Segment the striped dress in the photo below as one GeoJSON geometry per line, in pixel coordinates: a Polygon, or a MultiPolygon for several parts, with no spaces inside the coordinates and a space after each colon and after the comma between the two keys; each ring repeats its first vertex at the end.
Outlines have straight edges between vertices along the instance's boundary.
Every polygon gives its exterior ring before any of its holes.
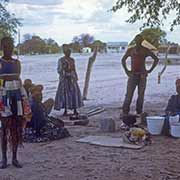
{"type": "Polygon", "coordinates": [[[59,82],[58,89],[56,94],[55,103],[55,110],[59,110],[63,108],[70,109],[72,110],[73,109],[79,108],[83,106],[83,103],[81,94],[80,89],[77,82],[78,78],[75,67],[74,59],[69,57],[68,60],[66,57],[62,57],[64,58],[59,59],[58,64],[58,70],[57,68],[59,75],[59,82]]]}
{"type": "Polygon", "coordinates": [[[20,78],[20,62],[17,60],[8,60],[0,59],[0,100],[1,104],[0,115],[0,119],[2,123],[2,128],[5,128],[7,132],[6,132],[8,136],[8,139],[13,148],[15,148],[17,144],[22,143],[22,128],[24,121],[24,116],[23,118],[24,113],[23,108],[23,99],[26,95],[25,91],[22,86],[20,78]]]}

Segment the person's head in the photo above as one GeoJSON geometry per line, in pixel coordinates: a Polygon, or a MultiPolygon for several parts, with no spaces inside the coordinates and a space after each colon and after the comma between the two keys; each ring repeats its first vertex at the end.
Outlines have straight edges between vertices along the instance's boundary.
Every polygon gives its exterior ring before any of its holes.
{"type": "Polygon", "coordinates": [[[37,102],[42,102],[43,97],[42,94],[43,86],[41,85],[35,85],[37,86],[33,86],[30,90],[32,98],[37,102]]]}
{"type": "Polygon", "coordinates": [[[27,79],[25,80],[23,85],[28,95],[29,95],[30,89],[32,86],[33,85],[31,80],[29,79],[27,79]]]}
{"type": "Polygon", "coordinates": [[[1,39],[1,48],[3,51],[4,56],[9,57],[11,57],[13,52],[14,47],[14,43],[12,38],[10,37],[5,37],[1,39]]]}
{"type": "Polygon", "coordinates": [[[24,82],[24,86],[29,87],[33,86],[32,85],[32,83],[31,79],[25,79],[24,82]]]}
{"type": "Polygon", "coordinates": [[[36,88],[40,91],[42,92],[44,88],[43,85],[39,84],[35,86],[37,87],[36,88]]]}
{"type": "Polygon", "coordinates": [[[136,46],[141,46],[141,42],[142,43],[144,39],[143,39],[142,35],[138,34],[138,36],[137,34],[134,40],[136,44],[136,46]]]}
{"type": "Polygon", "coordinates": [[[64,49],[63,51],[66,57],[70,57],[71,55],[71,51],[68,47],[68,49],[64,49]]]}
{"type": "Polygon", "coordinates": [[[177,79],[176,82],[176,91],[180,96],[180,79],[177,79]]]}

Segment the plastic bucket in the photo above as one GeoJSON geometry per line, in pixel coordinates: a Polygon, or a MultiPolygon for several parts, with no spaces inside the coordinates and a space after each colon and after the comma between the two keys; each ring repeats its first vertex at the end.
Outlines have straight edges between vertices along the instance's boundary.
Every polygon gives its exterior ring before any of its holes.
{"type": "Polygon", "coordinates": [[[176,123],[172,123],[170,126],[170,131],[172,136],[178,138],[180,138],[180,122],[176,123]]]}
{"type": "Polygon", "coordinates": [[[146,118],[147,122],[148,131],[153,135],[160,135],[164,124],[165,118],[166,117],[154,116],[150,116],[152,117],[148,117],[146,118]]]}
{"type": "Polygon", "coordinates": [[[179,121],[179,115],[175,115],[177,116],[170,116],[169,119],[169,123],[170,125],[176,123],[180,122],[179,121]]]}

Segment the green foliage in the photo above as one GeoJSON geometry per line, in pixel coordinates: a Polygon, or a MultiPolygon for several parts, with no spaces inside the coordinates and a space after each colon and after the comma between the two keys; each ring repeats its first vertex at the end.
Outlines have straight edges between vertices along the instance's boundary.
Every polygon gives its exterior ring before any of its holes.
{"type": "MultiPolygon", "coordinates": [[[[159,28],[148,28],[144,29],[140,34],[144,37],[143,38],[146,40],[156,47],[157,47],[162,44],[166,44],[167,43],[166,36],[166,32],[162,30],[159,28]]],[[[134,39],[133,41],[129,44],[134,44],[134,39]]]]}
{"type": "Polygon", "coordinates": [[[81,48],[87,47],[95,41],[94,37],[91,35],[86,33],[82,33],[84,34],[80,34],[79,36],[74,36],[72,42],[75,43],[80,43],[78,44],[82,47],[81,48]]]}
{"type": "Polygon", "coordinates": [[[116,4],[112,7],[112,11],[116,12],[118,10],[126,7],[128,11],[128,12],[132,14],[130,18],[126,21],[130,23],[134,23],[139,20],[144,20],[144,22],[142,26],[143,28],[148,26],[153,27],[158,27],[161,25],[163,25],[163,23],[168,17],[170,13],[174,11],[175,13],[174,19],[172,19],[170,27],[171,32],[175,26],[180,24],[180,3],[177,2],[180,0],[117,0],[116,4]]]}
{"type": "Polygon", "coordinates": [[[52,39],[46,39],[44,40],[42,39],[38,36],[32,36],[32,38],[27,40],[22,43],[23,44],[18,45],[19,50],[20,48],[20,53],[23,54],[51,54],[58,53],[60,52],[60,48],[58,44],[52,39]]]}
{"type": "Polygon", "coordinates": [[[12,36],[17,33],[17,28],[21,25],[20,20],[15,17],[15,14],[12,14],[7,11],[6,6],[8,2],[8,0],[0,0],[0,39],[5,36],[12,36]]]}

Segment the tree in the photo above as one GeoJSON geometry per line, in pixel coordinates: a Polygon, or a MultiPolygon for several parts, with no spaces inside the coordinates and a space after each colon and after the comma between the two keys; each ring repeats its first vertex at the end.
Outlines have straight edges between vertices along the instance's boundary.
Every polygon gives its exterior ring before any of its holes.
{"type": "Polygon", "coordinates": [[[102,53],[106,52],[106,43],[103,42],[99,40],[96,40],[90,45],[89,46],[93,52],[98,46],[98,52],[102,53]]]}
{"type": "Polygon", "coordinates": [[[21,25],[20,20],[15,17],[15,14],[12,14],[7,11],[6,6],[8,2],[8,0],[0,0],[0,39],[5,36],[12,36],[17,33],[17,28],[21,25]]]}
{"type": "Polygon", "coordinates": [[[60,51],[60,47],[59,46],[56,42],[56,41],[50,38],[46,40],[45,41],[48,49],[48,53],[50,53],[54,54],[59,52],[60,51]]]}
{"type": "Polygon", "coordinates": [[[159,27],[159,26],[164,24],[164,22],[168,17],[170,13],[174,11],[175,12],[175,16],[174,17],[171,21],[170,30],[172,31],[174,27],[175,26],[180,24],[180,4],[179,0],[117,0],[116,4],[112,7],[112,11],[116,12],[118,10],[122,9],[126,7],[128,12],[132,14],[128,20],[127,18],[127,22],[132,23],[134,23],[139,20],[143,20],[144,21],[142,27],[150,26],[151,27],[159,27]]]}
{"type": "Polygon", "coordinates": [[[27,40],[21,45],[20,46],[20,52],[23,54],[41,54],[46,53],[46,45],[44,41],[38,36],[31,36],[33,37],[29,40],[27,40]]]}
{"type": "Polygon", "coordinates": [[[94,37],[93,36],[89,34],[83,34],[85,33],[81,34],[78,36],[74,36],[73,40],[71,41],[74,43],[79,43],[82,48],[87,47],[94,42],[94,37]]]}
{"type": "Polygon", "coordinates": [[[161,44],[166,44],[167,42],[166,38],[165,38],[167,34],[165,34],[167,33],[159,28],[146,28],[148,29],[144,29],[141,33],[141,34],[145,40],[146,39],[149,42],[156,47],[157,47],[161,44]]]}
{"type": "MultiPolygon", "coordinates": [[[[144,29],[140,34],[144,37],[143,38],[146,40],[157,48],[159,47],[159,45],[163,44],[167,44],[166,35],[167,35],[165,31],[164,31],[159,28],[148,28],[144,29]]],[[[131,45],[135,43],[134,40],[130,43],[131,45]]]]}
{"type": "Polygon", "coordinates": [[[21,54],[51,54],[58,53],[60,52],[60,48],[58,44],[52,39],[51,38],[43,40],[43,39],[36,35],[34,35],[31,37],[32,38],[25,41],[21,44],[19,46],[21,54]]]}
{"type": "Polygon", "coordinates": [[[31,39],[33,35],[32,35],[28,33],[27,33],[23,35],[23,42],[24,42],[31,39]]]}

